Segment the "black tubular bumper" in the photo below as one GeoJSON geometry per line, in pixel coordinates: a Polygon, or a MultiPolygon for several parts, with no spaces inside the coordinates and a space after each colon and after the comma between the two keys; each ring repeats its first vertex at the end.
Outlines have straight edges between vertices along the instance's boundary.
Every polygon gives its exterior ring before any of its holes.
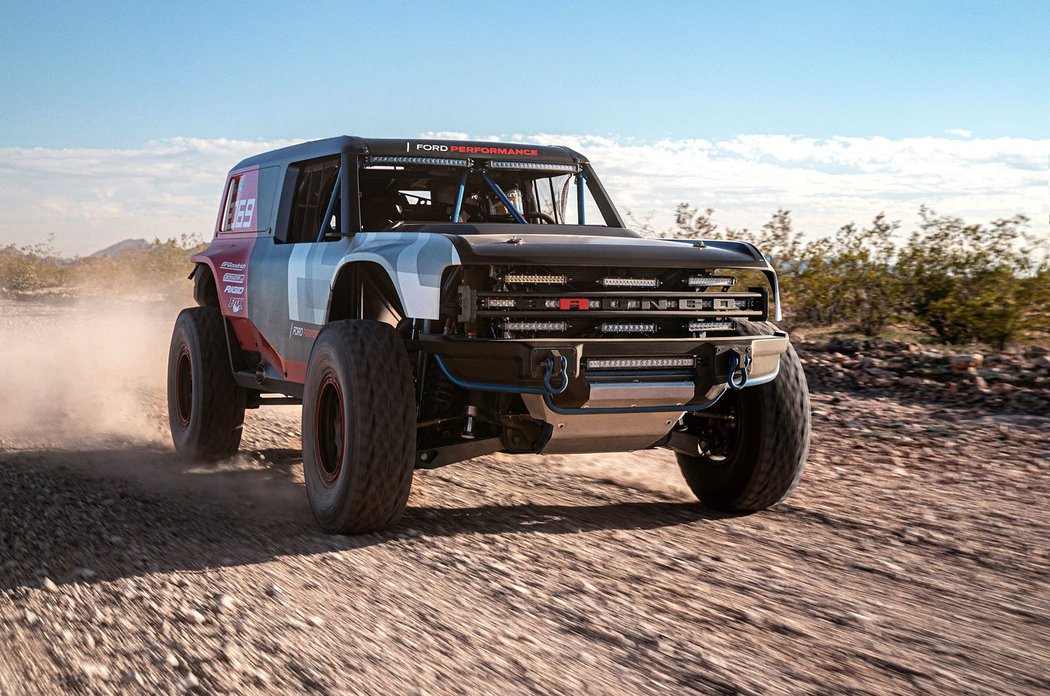
{"type": "Polygon", "coordinates": [[[717,398],[728,386],[736,388],[761,384],[775,378],[779,368],[779,356],[788,346],[787,333],[777,332],[768,336],[739,336],[663,339],[504,339],[458,339],[435,335],[420,335],[413,345],[438,358],[444,372],[460,386],[498,392],[544,394],[556,407],[566,409],[601,408],[604,399],[630,407],[633,400],[652,408],[698,405],[717,398]],[[650,367],[660,358],[686,358],[673,367],[650,367]]]}

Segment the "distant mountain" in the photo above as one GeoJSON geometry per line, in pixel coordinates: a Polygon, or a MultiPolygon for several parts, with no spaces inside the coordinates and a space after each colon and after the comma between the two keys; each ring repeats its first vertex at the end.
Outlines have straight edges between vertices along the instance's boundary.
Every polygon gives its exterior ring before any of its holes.
{"type": "Polygon", "coordinates": [[[127,252],[134,252],[141,251],[148,247],[149,243],[144,239],[126,239],[91,254],[89,258],[94,257],[115,256],[127,252]]]}

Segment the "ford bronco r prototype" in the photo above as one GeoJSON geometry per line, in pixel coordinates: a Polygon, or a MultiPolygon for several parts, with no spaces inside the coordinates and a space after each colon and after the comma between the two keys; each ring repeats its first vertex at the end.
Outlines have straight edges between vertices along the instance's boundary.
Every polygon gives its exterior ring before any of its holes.
{"type": "Polygon", "coordinates": [[[196,459],[225,459],[239,447],[245,409],[272,404],[301,404],[304,473],[309,503],[321,527],[335,533],[362,533],[392,526],[405,511],[414,469],[437,467],[493,453],[596,453],[664,447],[674,451],[686,482],[703,504],[722,511],[759,511],[785,498],[799,481],[808,448],[810,429],[807,387],[801,364],[786,336],[766,320],[781,313],[776,274],[759,250],[745,242],[647,239],[626,228],[587,159],[568,148],[476,142],[338,137],[285,148],[246,159],[229,172],[211,245],[193,258],[195,307],[183,310],[174,327],[168,366],[168,415],[176,451],[196,459]]]}

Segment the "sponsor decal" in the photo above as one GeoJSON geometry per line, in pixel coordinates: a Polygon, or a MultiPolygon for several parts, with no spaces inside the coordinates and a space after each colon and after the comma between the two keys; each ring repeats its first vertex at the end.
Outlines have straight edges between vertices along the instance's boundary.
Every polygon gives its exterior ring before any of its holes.
{"type": "Polygon", "coordinates": [[[238,297],[234,297],[229,299],[228,306],[231,312],[232,313],[236,314],[241,312],[243,308],[243,298],[238,297]]]}
{"type": "Polygon", "coordinates": [[[242,295],[245,289],[243,286],[227,285],[224,288],[224,292],[228,294],[235,295],[242,295]]]}
{"type": "Polygon", "coordinates": [[[445,152],[467,154],[512,155],[519,156],[538,156],[538,150],[530,148],[516,148],[485,146],[451,145],[428,143],[416,143],[415,147],[416,151],[435,152],[445,152]]]}
{"type": "Polygon", "coordinates": [[[220,269],[229,270],[245,270],[247,265],[246,263],[240,263],[229,261],[223,261],[220,265],[220,269]]]}
{"type": "Polygon", "coordinates": [[[316,338],[319,333],[319,330],[315,328],[311,328],[292,323],[290,329],[290,338],[301,338],[312,339],[316,338]]]}
{"type": "Polygon", "coordinates": [[[232,283],[244,283],[245,279],[245,274],[231,273],[225,273],[223,276],[223,282],[232,283]]]}

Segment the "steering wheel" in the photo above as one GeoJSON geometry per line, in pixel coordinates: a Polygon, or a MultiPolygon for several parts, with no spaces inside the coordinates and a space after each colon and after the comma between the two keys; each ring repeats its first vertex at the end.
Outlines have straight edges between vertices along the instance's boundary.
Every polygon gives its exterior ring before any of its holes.
{"type": "Polygon", "coordinates": [[[549,224],[556,224],[556,222],[550,215],[537,211],[525,211],[520,214],[527,220],[534,218],[539,219],[542,223],[549,224]]]}

